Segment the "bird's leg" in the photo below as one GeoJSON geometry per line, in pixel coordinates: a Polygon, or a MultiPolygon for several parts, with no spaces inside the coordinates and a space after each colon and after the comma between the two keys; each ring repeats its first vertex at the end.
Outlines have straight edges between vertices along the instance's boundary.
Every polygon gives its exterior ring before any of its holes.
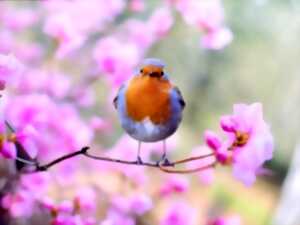
{"type": "Polygon", "coordinates": [[[162,165],[165,166],[170,166],[171,164],[169,160],[167,159],[166,148],[166,140],[163,140],[163,154],[161,158],[157,163],[160,164],[162,161],[162,165]]]}
{"type": "Polygon", "coordinates": [[[141,141],[138,141],[138,147],[137,160],[137,164],[143,164],[142,160],[140,156],[141,145],[141,141]]]}

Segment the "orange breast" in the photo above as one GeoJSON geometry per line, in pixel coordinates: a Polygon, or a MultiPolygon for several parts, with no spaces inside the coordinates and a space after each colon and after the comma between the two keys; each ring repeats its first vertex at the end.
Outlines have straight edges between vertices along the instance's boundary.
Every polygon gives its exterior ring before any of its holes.
{"type": "Polygon", "coordinates": [[[158,124],[166,122],[170,116],[170,104],[169,91],[172,86],[171,86],[170,82],[162,79],[153,78],[148,76],[137,76],[131,80],[127,89],[126,96],[126,103],[128,116],[130,116],[133,120],[138,121],[142,121],[148,117],[153,123],[158,124]]]}

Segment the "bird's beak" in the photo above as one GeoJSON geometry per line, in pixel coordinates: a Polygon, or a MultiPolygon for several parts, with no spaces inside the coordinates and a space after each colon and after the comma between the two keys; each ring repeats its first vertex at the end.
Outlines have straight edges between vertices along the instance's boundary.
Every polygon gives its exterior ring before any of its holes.
{"type": "Polygon", "coordinates": [[[159,72],[153,72],[148,75],[151,77],[159,77],[157,78],[161,77],[161,74],[159,72]]]}

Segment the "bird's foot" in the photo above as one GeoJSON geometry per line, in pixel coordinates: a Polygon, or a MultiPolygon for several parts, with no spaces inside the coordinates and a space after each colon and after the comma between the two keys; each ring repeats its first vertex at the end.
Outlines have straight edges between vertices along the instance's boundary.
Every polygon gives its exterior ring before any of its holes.
{"type": "Polygon", "coordinates": [[[143,162],[140,156],[138,156],[136,162],[136,164],[141,165],[143,164],[143,162]]]}
{"type": "Polygon", "coordinates": [[[163,154],[160,160],[158,161],[157,162],[157,166],[173,166],[173,164],[167,159],[166,154],[163,154]]]}

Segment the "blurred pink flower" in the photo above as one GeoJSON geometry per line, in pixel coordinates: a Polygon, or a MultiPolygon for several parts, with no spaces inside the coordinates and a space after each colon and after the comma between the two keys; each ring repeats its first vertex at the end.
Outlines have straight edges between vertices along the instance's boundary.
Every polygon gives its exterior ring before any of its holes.
{"type": "Polygon", "coordinates": [[[125,6],[125,0],[113,0],[109,1],[103,0],[89,0],[87,5],[85,1],[77,0],[71,1],[47,1],[43,2],[44,7],[49,15],[50,16],[64,15],[70,19],[73,23],[73,27],[83,33],[87,34],[91,32],[103,30],[107,24],[113,21],[117,15],[118,15],[124,10],[125,6]]]}
{"type": "Polygon", "coordinates": [[[11,99],[5,108],[5,113],[6,117],[9,121],[13,121],[13,125],[17,130],[21,130],[28,126],[32,126],[33,130],[38,131],[29,134],[33,142],[31,145],[36,147],[40,158],[44,159],[48,159],[58,155],[59,152],[64,153],[77,150],[84,146],[88,145],[91,141],[93,137],[93,132],[85,122],[80,117],[77,110],[74,105],[66,104],[57,104],[50,98],[46,95],[40,94],[33,94],[29,95],[20,95],[11,99]],[[12,108],[15,110],[10,110],[12,108]]]}
{"type": "Polygon", "coordinates": [[[20,31],[26,29],[35,24],[38,20],[38,13],[32,9],[28,8],[24,8],[19,9],[11,7],[9,7],[0,15],[1,21],[6,28],[11,30],[14,31],[20,31]]]}
{"type": "Polygon", "coordinates": [[[123,196],[119,195],[111,197],[111,203],[113,208],[120,213],[126,215],[135,215],[140,216],[151,210],[153,207],[153,203],[151,198],[147,195],[143,193],[140,193],[129,196],[123,196]]]}
{"type": "MultiPolygon", "coordinates": [[[[149,30],[147,22],[135,19],[129,19],[125,24],[126,32],[128,35],[128,39],[136,45],[142,50],[145,50],[149,48],[155,41],[156,37],[155,37],[154,33],[149,30]]],[[[152,26],[157,25],[152,22],[150,23],[153,23],[152,26]]],[[[153,27],[152,31],[153,31],[155,27],[153,27]]]]}
{"type": "Polygon", "coordinates": [[[112,208],[110,209],[108,209],[106,217],[101,223],[100,221],[100,225],[135,225],[135,219],[131,216],[124,214],[112,208]]]}
{"type": "Polygon", "coordinates": [[[195,0],[178,0],[180,1],[176,1],[175,5],[177,9],[182,15],[185,22],[191,25],[196,25],[207,30],[214,29],[218,27],[224,23],[224,12],[223,7],[220,0],[205,0],[201,1],[195,0]]]}
{"type": "Polygon", "coordinates": [[[134,12],[139,12],[144,11],[145,7],[145,0],[130,0],[129,3],[129,9],[134,12]]]}
{"type": "Polygon", "coordinates": [[[22,175],[21,178],[20,182],[20,186],[25,189],[32,193],[32,196],[39,197],[43,197],[47,191],[49,187],[50,181],[50,175],[46,172],[39,172],[41,173],[26,174],[22,175]]]}
{"type": "Polygon", "coordinates": [[[158,39],[159,39],[165,36],[170,30],[173,24],[173,18],[171,12],[172,11],[168,8],[166,7],[164,8],[160,8],[156,9],[150,18],[147,23],[148,32],[152,32],[155,38],[158,39]]]}
{"type": "Polygon", "coordinates": [[[196,217],[196,213],[195,209],[188,205],[184,202],[176,202],[172,204],[170,204],[169,208],[166,213],[162,219],[159,224],[162,225],[193,225],[195,222],[196,217]]]}
{"type": "MultiPolygon", "coordinates": [[[[203,170],[196,173],[197,177],[199,178],[200,182],[206,185],[211,185],[214,180],[215,176],[214,175],[214,168],[210,168],[203,170]]],[[[215,156],[211,156],[205,158],[193,161],[192,160],[189,164],[188,162],[188,168],[191,169],[200,168],[200,167],[212,164],[215,160],[215,156]]],[[[212,153],[211,149],[205,146],[198,146],[193,149],[191,153],[191,157],[206,155],[212,153]]]]}
{"type": "Polygon", "coordinates": [[[59,15],[55,15],[51,17],[49,17],[45,25],[44,30],[45,33],[54,38],[58,41],[59,45],[56,53],[56,57],[61,58],[65,57],[66,55],[82,46],[83,42],[85,41],[85,37],[80,32],[74,24],[74,20],[73,22],[67,15],[63,14],[59,15]]]}
{"type": "Polygon", "coordinates": [[[139,216],[140,216],[146,213],[151,210],[154,206],[154,204],[152,200],[148,195],[144,194],[135,194],[129,199],[129,203],[130,211],[131,212],[139,216]]]}
{"type": "Polygon", "coordinates": [[[216,50],[218,50],[222,49],[232,42],[233,38],[233,34],[232,34],[231,30],[225,27],[224,27],[205,33],[201,39],[201,46],[204,48],[216,50]]]}
{"type": "Polygon", "coordinates": [[[233,216],[223,216],[215,219],[209,222],[207,225],[239,225],[243,224],[241,222],[240,216],[236,215],[231,215],[233,216]]]}
{"type": "Polygon", "coordinates": [[[14,193],[10,193],[5,195],[2,199],[1,204],[3,208],[7,209],[12,217],[24,217],[26,218],[31,216],[33,211],[34,205],[34,200],[32,196],[32,193],[24,190],[18,190],[14,193]]]}
{"type": "MultiPolygon", "coordinates": [[[[145,168],[138,166],[130,166],[123,164],[104,162],[95,162],[96,168],[102,171],[108,172],[109,173],[113,172],[117,172],[122,174],[136,185],[143,185],[147,181],[147,177],[145,173],[145,168]]],[[[131,138],[127,135],[124,135],[118,139],[114,145],[109,149],[107,149],[105,155],[108,157],[117,158],[127,160],[132,160],[132,161],[136,160],[137,154],[137,148],[138,146],[136,141],[131,138]]],[[[142,151],[142,158],[145,162],[148,159],[150,152],[142,151]]]]}
{"type": "Polygon", "coordinates": [[[95,116],[91,118],[89,123],[91,128],[95,131],[100,132],[104,132],[104,133],[112,131],[112,126],[111,122],[106,119],[96,116],[95,116]]]}
{"type": "Polygon", "coordinates": [[[0,44],[1,42],[0,49],[0,53],[4,54],[8,54],[12,51],[13,47],[15,44],[15,40],[14,35],[10,31],[3,29],[1,29],[0,32],[0,44]]]}
{"type": "Polygon", "coordinates": [[[164,197],[169,195],[173,193],[183,193],[187,191],[189,187],[189,180],[185,177],[184,177],[176,175],[172,176],[169,176],[165,179],[163,179],[164,181],[160,188],[159,193],[160,195],[164,197]]]}
{"type": "Polygon", "coordinates": [[[2,88],[5,83],[5,82],[14,80],[24,71],[24,67],[20,62],[15,56],[11,54],[7,55],[0,54],[0,80],[2,84],[2,88]]]}
{"type": "Polygon", "coordinates": [[[95,211],[96,209],[96,202],[97,204],[96,197],[96,193],[94,189],[90,188],[81,188],[83,189],[79,189],[76,194],[74,200],[75,207],[81,212],[91,213],[95,211]]]}
{"type": "Polygon", "coordinates": [[[17,154],[17,151],[15,146],[14,143],[9,142],[7,141],[3,141],[5,142],[1,143],[0,154],[4,157],[8,159],[15,159],[17,154]]]}
{"type": "Polygon", "coordinates": [[[121,41],[114,37],[107,37],[99,40],[98,44],[94,50],[94,58],[98,66],[100,73],[103,73],[113,86],[114,87],[118,87],[126,80],[133,75],[133,71],[139,61],[140,54],[139,50],[136,45],[132,43],[121,41]]]}
{"type": "Polygon", "coordinates": [[[187,24],[195,26],[202,30],[205,33],[201,40],[201,47],[209,49],[218,50],[222,49],[230,43],[232,42],[233,36],[232,32],[224,25],[225,21],[224,16],[224,10],[220,0],[206,0],[202,1],[194,0],[179,0],[174,3],[178,11],[180,12],[187,24]]]}

